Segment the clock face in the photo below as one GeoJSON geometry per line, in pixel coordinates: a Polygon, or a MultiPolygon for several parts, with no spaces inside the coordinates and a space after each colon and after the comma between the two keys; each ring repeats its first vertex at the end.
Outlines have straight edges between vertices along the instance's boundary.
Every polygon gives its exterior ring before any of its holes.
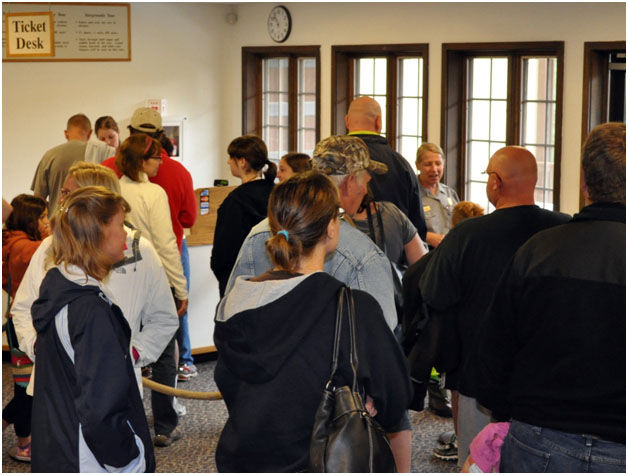
{"type": "Polygon", "coordinates": [[[282,6],[277,6],[272,9],[268,18],[268,22],[267,24],[270,37],[276,42],[282,42],[287,39],[291,31],[291,19],[288,9],[282,6]]]}

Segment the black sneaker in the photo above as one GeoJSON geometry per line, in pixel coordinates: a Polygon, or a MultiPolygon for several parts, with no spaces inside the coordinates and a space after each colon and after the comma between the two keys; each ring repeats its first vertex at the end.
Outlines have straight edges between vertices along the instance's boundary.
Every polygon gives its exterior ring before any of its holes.
{"type": "Polygon", "coordinates": [[[440,417],[451,418],[452,414],[451,403],[447,397],[447,389],[441,389],[438,382],[432,379],[428,382],[428,403],[430,410],[431,410],[440,417]]]}

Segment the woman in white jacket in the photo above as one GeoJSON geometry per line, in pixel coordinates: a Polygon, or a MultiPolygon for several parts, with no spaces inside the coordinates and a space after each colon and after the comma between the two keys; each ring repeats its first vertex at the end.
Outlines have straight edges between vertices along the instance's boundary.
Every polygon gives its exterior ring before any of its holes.
{"type": "Polygon", "coordinates": [[[188,293],[186,287],[186,279],[184,275],[175,235],[173,231],[168,200],[166,193],[160,186],[149,182],[148,178],[156,175],[162,160],[160,154],[162,148],[159,142],[144,134],[134,134],[125,140],[121,146],[116,159],[116,167],[124,174],[120,179],[121,194],[131,206],[131,210],[127,217],[134,226],[141,231],[142,235],[152,243],[161,260],[169,282],[173,289],[179,313],[182,305],[187,306],[188,293]]]}

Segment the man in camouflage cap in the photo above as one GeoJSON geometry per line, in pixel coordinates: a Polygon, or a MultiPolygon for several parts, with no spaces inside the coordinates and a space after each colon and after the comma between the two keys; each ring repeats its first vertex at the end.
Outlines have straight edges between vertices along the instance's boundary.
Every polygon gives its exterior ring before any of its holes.
{"type": "Polygon", "coordinates": [[[346,213],[352,216],[356,213],[367,191],[367,185],[371,178],[370,172],[381,174],[387,173],[388,169],[385,164],[371,160],[368,149],[361,138],[349,136],[331,136],[320,141],[314,149],[312,161],[312,168],[328,175],[335,182],[339,189],[341,202],[346,213]]]}

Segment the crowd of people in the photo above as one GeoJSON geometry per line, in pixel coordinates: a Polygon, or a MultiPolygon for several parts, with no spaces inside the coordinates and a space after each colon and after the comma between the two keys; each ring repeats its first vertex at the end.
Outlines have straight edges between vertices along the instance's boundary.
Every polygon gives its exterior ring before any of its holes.
{"type": "MultiPolygon", "coordinates": [[[[456,460],[463,471],[625,471],[625,124],[607,123],[593,129],[582,151],[583,209],[573,217],[536,206],[537,161],[530,151],[514,145],[498,149],[487,162],[487,197],[496,210],[488,214],[442,183],[445,154],[436,144],[423,143],[416,153],[417,174],[381,135],[382,113],[376,100],[362,96],[351,103],[345,121],[349,134],[321,139],[311,155],[289,152],[275,165],[263,140],[250,134],[233,139],[226,150],[231,174],[241,182],[219,206],[210,264],[218,282],[221,299],[215,312],[214,340],[218,353],[214,377],[229,412],[214,455],[220,472],[307,471],[314,419],[332,368],[334,341],[340,337],[339,365],[332,385],[349,385],[357,370],[357,386],[368,412],[386,433],[398,472],[409,472],[412,453],[409,410],[422,411],[427,396],[429,409],[453,420],[453,430],[440,434],[433,455],[444,460],[456,460]],[[349,336],[335,329],[339,294],[344,287],[352,287],[358,366],[349,354],[349,336]]],[[[199,374],[192,358],[187,320],[190,260],[183,230],[195,224],[197,207],[190,173],[175,159],[158,111],[139,107],[131,118],[128,138],[121,140],[117,122],[108,115],[95,121],[96,140],[91,140],[91,121],[81,113],[68,119],[65,143],[46,152],[36,170],[31,195],[22,194],[3,204],[3,286],[10,298],[6,330],[14,355],[33,365],[33,374],[14,378],[14,397],[3,411],[3,429],[14,424],[18,444],[8,452],[16,461],[31,462],[33,472],[155,471],[154,447],[170,446],[183,436],[177,424],[187,408],[174,397],[152,390],[153,436],[142,405],[142,374],[173,388],[199,374]]]]}

